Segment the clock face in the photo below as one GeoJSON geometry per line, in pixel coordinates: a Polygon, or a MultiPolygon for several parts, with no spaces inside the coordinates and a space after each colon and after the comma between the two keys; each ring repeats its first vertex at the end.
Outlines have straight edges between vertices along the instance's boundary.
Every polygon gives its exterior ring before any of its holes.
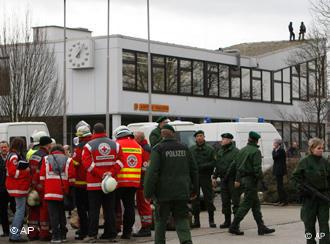
{"type": "Polygon", "coordinates": [[[67,56],[68,67],[74,69],[92,68],[93,66],[93,62],[94,56],[93,58],[94,49],[93,40],[89,39],[87,40],[83,40],[75,41],[71,43],[68,45],[67,56]]]}

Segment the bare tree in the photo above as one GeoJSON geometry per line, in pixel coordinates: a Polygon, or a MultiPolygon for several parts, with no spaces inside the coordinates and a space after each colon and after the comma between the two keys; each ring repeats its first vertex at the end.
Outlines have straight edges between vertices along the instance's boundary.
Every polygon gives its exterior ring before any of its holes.
{"type": "MultiPolygon", "coordinates": [[[[46,43],[46,37],[42,32],[32,38],[32,30],[30,26],[29,14],[27,12],[25,20],[22,24],[17,21],[11,22],[10,26],[4,20],[0,32],[0,57],[7,56],[4,66],[9,73],[8,90],[6,94],[0,97],[0,116],[5,116],[10,121],[17,121],[28,120],[35,117],[61,115],[62,101],[63,94],[61,93],[62,89],[57,76],[55,55],[54,50],[50,43],[46,43]]],[[[6,83],[3,79],[0,83],[6,83]]]]}
{"type": "MultiPolygon", "coordinates": [[[[309,37],[297,49],[288,59],[288,63],[292,68],[293,77],[292,78],[293,82],[292,89],[294,94],[300,95],[299,99],[304,101],[299,101],[300,111],[294,114],[280,114],[285,119],[289,119],[293,121],[299,121],[307,123],[315,123],[317,126],[317,131],[316,136],[321,137],[323,136],[323,125],[327,120],[329,94],[327,84],[327,62],[326,58],[327,48],[327,42],[326,35],[316,28],[312,28],[309,33],[309,37]]],[[[309,138],[308,131],[304,131],[305,135],[309,138]]]]}

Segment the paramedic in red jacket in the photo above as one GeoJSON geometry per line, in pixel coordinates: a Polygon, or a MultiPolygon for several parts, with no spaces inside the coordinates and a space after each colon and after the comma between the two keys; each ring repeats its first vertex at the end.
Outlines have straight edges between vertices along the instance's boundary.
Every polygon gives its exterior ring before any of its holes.
{"type": "Polygon", "coordinates": [[[134,237],[147,237],[151,236],[152,215],[152,211],[150,202],[146,201],[143,190],[143,180],[145,172],[149,164],[149,160],[150,156],[151,148],[147,141],[143,132],[138,131],[134,133],[135,137],[135,139],[143,149],[143,158],[142,171],[141,186],[137,189],[136,196],[136,200],[137,208],[141,221],[141,228],[138,232],[133,234],[134,237]]]}
{"type": "MultiPolygon", "coordinates": [[[[7,172],[6,183],[6,187],[8,192],[10,196],[15,198],[16,206],[16,211],[11,225],[9,237],[9,241],[16,242],[21,242],[28,240],[21,238],[20,234],[24,219],[25,212],[26,200],[30,185],[31,180],[30,173],[30,168],[20,169],[18,167],[20,161],[25,161],[25,142],[20,138],[14,138],[11,144],[10,151],[7,157],[6,164],[7,172]]],[[[27,161],[26,164],[28,166],[27,161]]]]}
{"type": "Polygon", "coordinates": [[[40,199],[40,206],[29,207],[28,221],[28,227],[33,227],[33,231],[29,231],[28,235],[30,240],[37,240],[39,239],[43,241],[49,241],[50,239],[49,225],[48,210],[47,201],[44,200],[44,190],[42,185],[40,182],[40,170],[42,163],[43,158],[48,155],[51,148],[52,141],[49,136],[44,136],[40,138],[39,145],[39,149],[30,157],[29,162],[31,170],[32,181],[31,188],[36,190],[38,192],[40,199]]]}
{"type": "Polygon", "coordinates": [[[40,181],[43,186],[44,190],[44,199],[47,201],[50,221],[50,225],[52,230],[52,242],[66,242],[66,235],[67,231],[66,226],[66,221],[64,205],[64,195],[69,193],[70,188],[69,187],[74,185],[75,177],[75,171],[72,159],[68,158],[65,154],[64,148],[60,145],[56,145],[52,147],[50,152],[51,154],[43,158],[40,173],[40,181]]]}
{"type": "Polygon", "coordinates": [[[113,240],[117,236],[115,224],[115,193],[113,192],[107,194],[103,193],[101,186],[102,180],[108,174],[115,178],[120,170],[123,166],[122,161],[122,151],[120,145],[107,137],[103,123],[96,123],[93,128],[93,133],[92,140],[90,141],[83,147],[82,160],[84,166],[87,171],[87,186],[89,205],[89,218],[88,241],[91,242],[96,241],[98,232],[100,208],[102,204],[104,219],[104,232],[100,238],[103,239],[113,240]]]}
{"type": "Polygon", "coordinates": [[[133,132],[125,126],[120,126],[114,131],[114,135],[117,143],[119,143],[122,149],[123,153],[123,167],[117,176],[118,188],[116,191],[117,203],[121,200],[123,204],[124,209],[123,220],[123,232],[121,238],[124,239],[130,239],[132,232],[132,228],[134,224],[135,220],[135,194],[138,187],[139,189],[141,182],[141,177],[142,157],[143,151],[141,147],[134,138],[133,132]]]}
{"type": "Polygon", "coordinates": [[[88,215],[88,200],[86,176],[86,170],[82,164],[82,151],[85,144],[91,140],[92,136],[90,129],[86,124],[82,126],[78,127],[76,134],[79,139],[79,144],[75,147],[72,159],[76,170],[75,193],[77,211],[79,218],[79,229],[76,233],[75,240],[83,240],[88,234],[88,222],[89,224],[88,215]]]}

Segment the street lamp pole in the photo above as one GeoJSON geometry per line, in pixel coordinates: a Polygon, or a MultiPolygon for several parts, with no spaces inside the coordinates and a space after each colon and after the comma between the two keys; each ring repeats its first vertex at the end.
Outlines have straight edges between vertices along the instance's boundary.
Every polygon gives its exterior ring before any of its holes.
{"type": "Polygon", "coordinates": [[[107,60],[106,64],[107,62],[106,86],[106,132],[110,137],[110,130],[109,105],[109,81],[110,83],[109,76],[109,55],[109,49],[110,31],[110,0],[108,0],[107,13],[107,60]]]}
{"type": "Polygon", "coordinates": [[[151,122],[152,122],[152,94],[151,70],[151,60],[150,41],[150,15],[149,8],[150,10],[149,4],[149,0],[147,0],[147,21],[148,39],[148,121],[151,122]]]}
{"type": "Polygon", "coordinates": [[[64,42],[63,48],[64,46],[63,65],[63,106],[63,145],[66,145],[67,143],[67,119],[66,114],[67,110],[66,91],[66,0],[64,0],[64,33],[63,40],[64,38],[63,44],[64,42]]]}

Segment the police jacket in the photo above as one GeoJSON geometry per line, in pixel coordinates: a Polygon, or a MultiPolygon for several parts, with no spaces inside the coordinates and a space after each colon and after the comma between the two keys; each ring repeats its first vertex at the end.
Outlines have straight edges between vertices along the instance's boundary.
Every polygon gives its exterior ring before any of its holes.
{"type": "Polygon", "coordinates": [[[163,140],[152,149],[151,156],[151,161],[146,173],[144,185],[144,193],[146,198],[154,198],[158,201],[185,200],[189,200],[191,193],[197,193],[198,189],[198,172],[196,163],[187,147],[179,142],[174,138],[168,138],[163,140]]]}
{"type": "Polygon", "coordinates": [[[197,164],[199,172],[199,174],[208,176],[209,177],[211,176],[214,170],[215,166],[216,158],[216,154],[214,148],[205,142],[201,145],[196,144],[189,148],[197,164]]]}
{"type": "Polygon", "coordinates": [[[138,144],[134,138],[128,137],[118,138],[116,142],[121,146],[123,155],[122,160],[123,166],[117,176],[118,188],[125,187],[133,187],[137,188],[140,187],[141,177],[141,171],[143,160],[143,151],[142,147],[138,144]]]}
{"type": "Polygon", "coordinates": [[[69,158],[60,151],[55,151],[51,153],[53,154],[47,156],[43,158],[40,173],[40,182],[43,186],[44,190],[44,200],[64,201],[64,195],[69,192],[69,186],[74,184],[75,178],[75,171],[72,159],[69,158]]]}
{"type": "Polygon", "coordinates": [[[293,173],[291,180],[298,188],[301,183],[306,183],[314,187],[320,191],[329,191],[330,181],[330,164],[325,158],[312,155],[308,155],[300,160],[297,167],[293,173]]]}
{"type": "Polygon", "coordinates": [[[7,157],[6,162],[7,173],[6,182],[6,187],[8,192],[10,196],[15,197],[23,197],[27,196],[30,186],[31,178],[30,173],[30,169],[29,167],[25,169],[19,169],[17,168],[19,160],[24,160],[24,157],[20,155],[14,151],[11,151],[7,157]]]}
{"type": "Polygon", "coordinates": [[[237,156],[239,151],[233,143],[231,143],[231,144],[223,146],[218,150],[216,158],[217,158],[216,165],[215,175],[218,177],[223,178],[225,177],[232,163],[235,159],[237,156]]]}
{"type": "Polygon", "coordinates": [[[114,141],[107,137],[105,133],[98,133],[92,135],[92,140],[90,141],[83,147],[82,160],[84,167],[87,171],[87,177],[86,175],[87,185],[87,190],[101,190],[101,184],[105,173],[111,173],[114,179],[118,173],[123,166],[122,161],[122,150],[120,145],[114,141]]]}
{"type": "Polygon", "coordinates": [[[161,130],[159,126],[158,126],[153,130],[151,132],[149,137],[149,141],[152,148],[153,147],[162,140],[161,134],[161,130]]]}

